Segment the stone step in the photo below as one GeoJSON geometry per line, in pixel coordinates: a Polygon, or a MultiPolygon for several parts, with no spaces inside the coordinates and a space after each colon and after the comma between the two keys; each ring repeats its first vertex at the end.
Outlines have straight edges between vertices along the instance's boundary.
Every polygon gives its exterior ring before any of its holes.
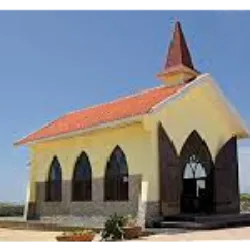
{"type": "Polygon", "coordinates": [[[163,221],[186,221],[199,223],[210,222],[214,222],[223,220],[224,221],[228,220],[231,221],[250,220],[250,213],[241,213],[239,214],[225,214],[207,215],[188,215],[183,214],[174,216],[170,216],[164,217],[163,221]]]}

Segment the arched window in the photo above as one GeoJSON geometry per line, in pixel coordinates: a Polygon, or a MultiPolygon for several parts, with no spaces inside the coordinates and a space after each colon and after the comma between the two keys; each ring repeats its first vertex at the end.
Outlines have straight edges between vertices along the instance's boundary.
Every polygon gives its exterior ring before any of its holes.
{"type": "Polygon", "coordinates": [[[92,183],[92,174],[91,167],[87,154],[83,151],[78,158],[77,156],[77,158],[74,169],[72,181],[72,201],[90,201],[92,197],[92,187],[91,189],[92,183]]]}
{"type": "Polygon", "coordinates": [[[116,146],[116,147],[113,151],[108,162],[107,161],[105,176],[105,191],[104,198],[105,200],[116,201],[124,201],[129,199],[128,190],[129,186],[128,185],[129,178],[127,162],[125,154],[119,146],[116,146]]]}
{"type": "Polygon", "coordinates": [[[62,178],[61,167],[57,157],[55,156],[54,156],[51,164],[48,177],[46,194],[47,194],[46,200],[49,201],[61,201],[62,195],[62,178]]]}

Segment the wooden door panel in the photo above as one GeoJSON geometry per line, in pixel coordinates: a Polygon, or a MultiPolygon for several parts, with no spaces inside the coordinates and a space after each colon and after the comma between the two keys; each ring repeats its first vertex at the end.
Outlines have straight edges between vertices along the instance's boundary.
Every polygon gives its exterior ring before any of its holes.
{"type": "Polygon", "coordinates": [[[239,212],[239,204],[238,169],[237,145],[236,136],[228,140],[220,150],[217,155],[215,161],[215,176],[214,180],[215,190],[214,198],[215,204],[215,211],[228,213],[235,212],[239,212]]]}
{"type": "Polygon", "coordinates": [[[161,123],[158,128],[158,141],[159,155],[160,191],[161,211],[162,215],[169,215],[179,213],[180,192],[180,188],[181,175],[179,165],[179,161],[177,152],[173,143],[169,138],[166,133],[161,123]]]}

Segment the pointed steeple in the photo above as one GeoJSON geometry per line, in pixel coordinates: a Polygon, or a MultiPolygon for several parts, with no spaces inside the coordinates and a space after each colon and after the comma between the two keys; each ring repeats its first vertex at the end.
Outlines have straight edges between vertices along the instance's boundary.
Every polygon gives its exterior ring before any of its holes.
{"type": "Polygon", "coordinates": [[[164,69],[167,70],[168,68],[180,65],[183,65],[192,69],[194,68],[193,65],[189,50],[187,46],[186,42],[181,26],[180,21],[176,22],[172,40],[170,43],[169,49],[168,50],[168,54],[166,62],[164,69]]]}
{"type": "Polygon", "coordinates": [[[196,77],[199,73],[194,67],[190,53],[183,33],[179,20],[175,25],[173,36],[173,38],[169,45],[167,58],[164,67],[163,71],[157,75],[159,79],[163,80],[166,84],[170,85],[186,83],[190,81],[196,77]]]}

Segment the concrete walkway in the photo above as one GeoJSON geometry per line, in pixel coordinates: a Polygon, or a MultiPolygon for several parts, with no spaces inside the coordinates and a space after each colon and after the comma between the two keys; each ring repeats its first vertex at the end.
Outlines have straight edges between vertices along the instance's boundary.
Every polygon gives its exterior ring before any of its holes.
{"type": "Polygon", "coordinates": [[[178,234],[177,230],[175,233],[171,231],[152,235],[138,240],[155,241],[190,241],[211,240],[250,240],[250,227],[243,227],[241,228],[221,229],[215,230],[197,231],[179,232],[178,234]]]}
{"type": "Polygon", "coordinates": [[[23,230],[16,230],[0,228],[0,241],[56,241],[55,237],[61,233],[59,232],[43,232],[39,231],[23,230]]]}
{"type": "MultiPolygon", "coordinates": [[[[138,240],[141,241],[185,241],[208,240],[250,240],[250,227],[246,227],[242,228],[226,229],[203,231],[199,231],[187,232],[179,231],[175,229],[173,230],[165,230],[165,231],[155,235],[152,235],[138,240]]],[[[61,233],[59,232],[46,232],[26,230],[15,230],[0,228],[0,241],[56,241],[55,237],[61,233]]]]}

